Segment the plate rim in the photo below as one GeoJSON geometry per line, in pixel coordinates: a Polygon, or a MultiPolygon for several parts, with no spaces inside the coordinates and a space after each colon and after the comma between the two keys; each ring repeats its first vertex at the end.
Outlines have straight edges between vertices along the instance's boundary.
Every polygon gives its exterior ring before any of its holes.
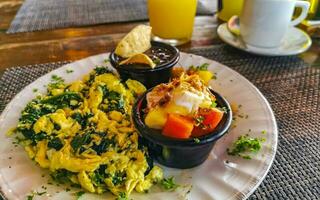
{"type": "MultiPolygon", "coordinates": [[[[279,141],[278,140],[279,132],[276,118],[275,117],[274,112],[271,106],[265,97],[258,88],[245,77],[238,72],[231,68],[219,62],[209,58],[191,53],[179,52],[183,55],[200,57],[214,62],[218,63],[226,69],[235,75],[243,81],[253,89],[262,100],[271,115],[271,121],[274,126],[273,134],[275,139],[271,149],[271,158],[268,164],[263,169],[263,174],[258,174],[256,179],[247,183],[249,184],[245,190],[246,191],[239,191],[230,198],[241,199],[247,199],[259,186],[265,178],[269,172],[271,167],[273,164],[276,154],[278,146],[279,141]]],[[[0,116],[0,128],[2,123],[5,119],[5,117],[10,109],[13,105],[13,100],[20,97],[26,88],[33,84],[33,83],[38,81],[42,79],[49,74],[53,74],[65,67],[69,65],[72,65],[76,63],[80,63],[84,60],[91,59],[94,57],[103,57],[108,56],[110,52],[106,52],[108,53],[103,53],[94,55],[78,60],[65,64],[39,77],[27,85],[16,94],[10,101],[2,112],[0,116]]],[[[0,195],[5,199],[10,198],[5,195],[1,185],[4,183],[2,178],[0,175],[0,195]]]]}
{"type": "Polygon", "coordinates": [[[271,120],[274,126],[275,141],[274,148],[272,148],[272,154],[271,159],[269,164],[265,169],[264,174],[263,172],[262,176],[258,177],[257,181],[253,181],[249,183],[255,184],[251,187],[246,189],[247,193],[241,193],[241,191],[240,191],[234,195],[236,199],[247,199],[250,195],[254,193],[254,191],[258,188],[269,172],[271,167],[273,164],[276,154],[278,146],[279,141],[278,139],[279,133],[277,121],[275,117],[274,112],[270,104],[266,98],[256,86],[245,77],[241,74],[233,69],[217,61],[207,58],[206,57],[194,54],[181,52],[182,54],[191,55],[204,58],[208,60],[216,62],[224,66],[225,68],[233,73],[248,84],[256,93],[260,96],[270,112],[271,116],[271,120]]]}
{"type": "MultiPolygon", "coordinates": [[[[300,54],[306,51],[310,48],[312,44],[312,40],[309,35],[302,30],[296,27],[289,27],[289,29],[293,29],[302,33],[307,39],[307,43],[305,47],[293,52],[286,53],[284,52],[280,54],[278,53],[274,53],[268,49],[266,48],[267,51],[261,52],[263,51],[255,51],[249,48],[243,48],[234,44],[231,42],[221,33],[223,29],[227,31],[231,34],[233,34],[228,30],[227,25],[227,23],[222,23],[224,24],[220,24],[217,29],[217,33],[220,39],[229,45],[240,50],[253,54],[262,56],[266,56],[270,57],[275,56],[288,56],[300,54]]],[[[253,47],[255,48],[263,50],[265,48],[253,47]]],[[[234,36],[234,38],[238,40],[238,37],[234,36]]]]}

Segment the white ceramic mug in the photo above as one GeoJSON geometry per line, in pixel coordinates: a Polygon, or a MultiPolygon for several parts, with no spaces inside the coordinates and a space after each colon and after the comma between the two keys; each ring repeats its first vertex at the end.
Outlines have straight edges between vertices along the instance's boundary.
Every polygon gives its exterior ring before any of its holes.
{"type": "Polygon", "coordinates": [[[273,48],[277,47],[281,45],[281,41],[285,35],[287,30],[290,26],[294,26],[298,24],[306,18],[310,4],[310,3],[306,1],[286,0],[245,0],[240,18],[240,31],[243,41],[247,44],[254,46],[266,48],[273,48]],[[294,7],[300,7],[302,11],[300,15],[295,20],[291,21],[294,11],[294,7]]]}

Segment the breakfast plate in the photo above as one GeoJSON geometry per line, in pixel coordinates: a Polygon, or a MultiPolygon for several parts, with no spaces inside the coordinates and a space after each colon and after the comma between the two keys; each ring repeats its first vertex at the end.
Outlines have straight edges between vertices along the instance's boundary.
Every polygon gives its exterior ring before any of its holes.
{"type": "MultiPolygon", "coordinates": [[[[208,69],[216,75],[216,79],[210,81],[209,85],[223,96],[232,104],[237,104],[238,110],[233,126],[229,132],[217,142],[206,161],[199,166],[189,169],[175,169],[162,166],[165,176],[174,176],[179,187],[173,191],[165,191],[155,186],[146,194],[139,194],[134,192],[130,195],[130,199],[197,199],[205,200],[214,199],[245,199],[250,196],[262,181],[268,172],[275,156],[278,142],[278,133],[276,121],[270,105],[257,88],[241,75],[224,65],[197,55],[181,53],[178,66],[188,67],[192,65],[198,66],[204,63],[209,63],[208,69]],[[238,137],[247,133],[251,136],[265,139],[259,152],[250,159],[227,155],[227,150],[238,137]]],[[[42,169],[29,159],[22,147],[16,145],[13,138],[9,138],[6,134],[11,128],[16,126],[21,112],[28,102],[36,97],[35,88],[40,93],[46,93],[46,88],[53,74],[61,77],[68,83],[78,80],[87,74],[97,66],[106,66],[117,73],[105,59],[109,57],[109,52],[80,60],[63,66],[41,77],[26,87],[7,105],[0,118],[0,186],[2,195],[8,199],[25,199],[31,193],[36,194],[33,199],[75,199],[75,195],[80,189],[68,188],[64,185],[51,184],[50,180],[49,171],[42,169]],[[66,71],[73,71],[71,74],[66,71]]],[[[110,193],[98,194],[85,193],[79,199],[115,199],[110,193]]]]}

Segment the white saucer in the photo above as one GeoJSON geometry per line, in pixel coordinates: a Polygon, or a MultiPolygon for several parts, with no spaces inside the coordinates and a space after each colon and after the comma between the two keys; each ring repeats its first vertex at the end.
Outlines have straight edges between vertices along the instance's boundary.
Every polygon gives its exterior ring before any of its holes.
{"type": "Polygon", "coordinates": [[[219,36],[223,41],[232,46],[250,53],[267,56],[282,56],[295,55],[306,51],[311,45],[312,41],[308,34],[301,30],[297,28],[293,27],[289,28],[286,34],[282,43],[280,47],[274,48],[264,48],[252,46],[244,43],[241,37],[231,33],[227,27],[227,23],[219,25],[217,32],[219,36]]]}

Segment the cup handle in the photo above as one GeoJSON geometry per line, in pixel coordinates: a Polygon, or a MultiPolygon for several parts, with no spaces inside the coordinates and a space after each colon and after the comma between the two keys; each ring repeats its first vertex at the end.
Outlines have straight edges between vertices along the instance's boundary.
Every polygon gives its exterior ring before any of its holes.
{"type": "Polygon", "coordinates": [[[291,26],[295,26],[297,25],[304,20],[307,16],[310,5],[310,3],[306,1],[296,1],[295,3],[295,7],[300,7],[302,10],[300,15],[290,23],[291,26]]]}

